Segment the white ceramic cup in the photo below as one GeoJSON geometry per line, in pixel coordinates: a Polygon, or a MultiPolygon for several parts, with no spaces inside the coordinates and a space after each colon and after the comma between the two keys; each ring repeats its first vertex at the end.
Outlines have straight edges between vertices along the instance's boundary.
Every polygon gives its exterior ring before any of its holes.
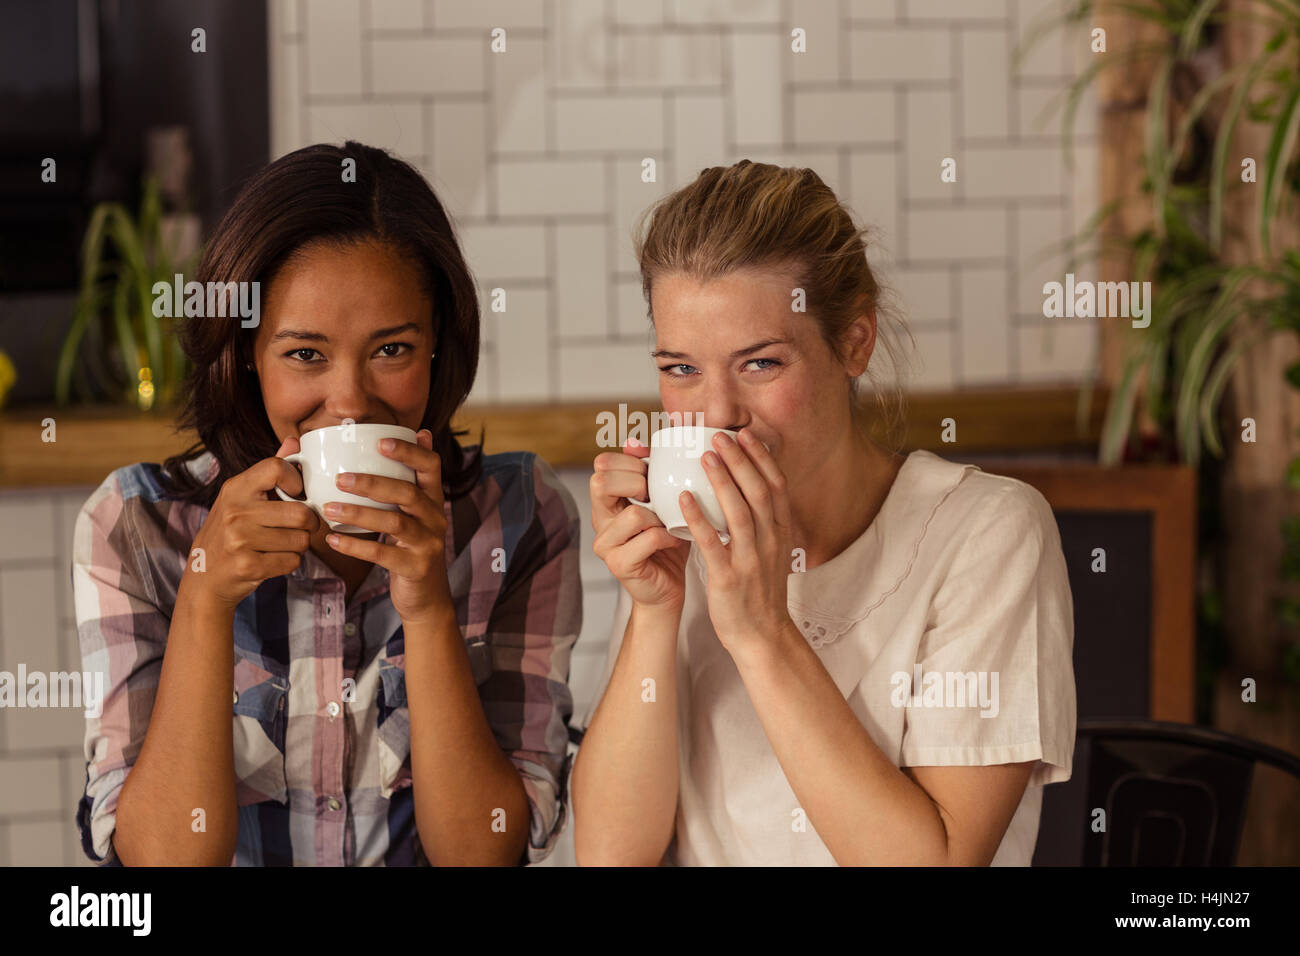
{"type": "MultiPolygon", "coordinates": [[[[384,437],[416,442],[416,432],[403,426],[379,424],[347,424],[312,430],[299,437],[301,451],[287,456],[283,459],[296,465],[302,473],[307,505],[329,524],[332,531],[344,533],[373,533],[371,529],[349,525],[325,516],[323,506],[330,502],[354,504],[392,511],[397,511],[399,506],[341,490],[336,484],[337,475],[345,473],[364,473],[400,479],[414,483],[416,474],[413,469],[381,453],[377,446],[384,437]]],[[[285,501],[299,501],[277,486],[276,493],[285,501]]]]}
{"type": "Polygon", "coordinates": [[[649,501],[627,500],[652,511],[671,534],[685,540],[694,540],[679,503],[681,491],[691,491],[709,523],[718,531],[721,542],[726,545],[730,541],[724,513],[701,460],[703,453],[712,449],[713,436],[721,431],[736,439],[738,433],[731,430],[701,426],[674,426],[658,430],[651,437],[651,453],[648,460],[647,477],[649,501]]]}

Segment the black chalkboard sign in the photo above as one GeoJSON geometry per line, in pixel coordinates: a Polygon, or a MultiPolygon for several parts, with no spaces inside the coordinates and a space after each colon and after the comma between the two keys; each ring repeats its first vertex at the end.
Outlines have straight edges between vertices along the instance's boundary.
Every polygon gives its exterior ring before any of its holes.
{"type": "MultiPolygon", "coordinates": [[[[1150,512],[1066,512],[1056,512],[1073,597],[1075,634],[1073,657],[1079,719],[1108,718],[1146,718],[1150,715],[1152,520],[1150,512]],[[1104,551],[1105,571],[1095,570],[1100,560],[1097,549],[1104,551]]],[[[1083,851],[1085,792],[1087,746],[1076,746],[1071,780],[1045,787],[1038,839],[1033,860],[1034,865],[1079,865],[1083,851]]]]}
{"type": "MultiPolygon", "coordinates": [[[[1194,721],[1196,471],[1183,465],[1138,465],[1103,467],[1089,463],[1029,464],[1023,461],[979,461],[981,469],[1025,481],[1043,494],[1055,515],[1068,571],[1073,604],[1074,636],[1073,654],[1078,720],[1143,719],[1190,723],[1194,721]]],[[[1087,741],[1081,746],[1077,737],[1070,780],[1045,787],[1033,865],[1081,866],[1089,812],[1085,795],[1089,770],[1087,741]]]]}

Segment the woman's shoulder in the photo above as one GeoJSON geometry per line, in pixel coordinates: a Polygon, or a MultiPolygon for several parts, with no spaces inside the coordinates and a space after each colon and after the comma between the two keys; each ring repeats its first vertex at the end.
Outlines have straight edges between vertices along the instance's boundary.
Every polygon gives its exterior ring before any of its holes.
{"type": "MultiPolygon", "coordinates": [[[[134,547],[162,544],[174,537],[185,538],[180,545],[185,545],[197,531],[207,508],[179,500],[174,493],[161,464],[153,462],[139,462],[117,468],[104,478],[83,504],[77,518],[74,534],[79,541],[95,531],[109,538],[120,532],[128,535],[134,547]]],[[[200,479],[210,473],[214,460],[212,454],[206,452],[185,464],[200,479]]]]}
{"type": "Polygon", "coordinates": [[[481,516],[493,509],[499,510],[502,525],[514,524],[525,526],[536,520],[549,530],[579,521],[579,513],[573,496],[555,469],[542,457],[533,451],[519,450],[482,454],[480,446],[474,445],[465,449],[467,455],[482,455],[481,477],[470,495],[481,516]]]}
{"type": "Polygon", "coordinates": [[[932,571],[926,580],[944,587],[960,581],[960,587],[978,589],[1022,586],[1026,581],[1040,580],[1061,591],[1068,589],[1068,575],[1058,523],[1050,504],[1037,488],[1019,479],[988,472],[974,465],[967,465],[942,501],[932,510],[917,562],[932,571]]]}
{"type": "MultiPolygon", "coordinates": [[[[113,496],[126,500],[139,498],[147,502],[170,500],[174,497],[162,464],[154,462],[138,462],[117,468],[105,478],[96,491],[106,496],[113,496]]],[[[195,476],[201,478],[207,476],[215,460],[210,452],[205,452],[186,463],[185,467],[195,476]]]]}
{"type": "Polygon", "coordinates": [[[931,452],[917,451],[909,458],[949,487],[931,517],[931,528],[950,540],[961,539],[964,533],[984,533],[995,526],[1010,534],[1017,535],[1037,529],[1056,529],[1055,518],[1049,503],[1038,489],[1020,479],[984,471],[979,465],[949,461],[931,452]]]}

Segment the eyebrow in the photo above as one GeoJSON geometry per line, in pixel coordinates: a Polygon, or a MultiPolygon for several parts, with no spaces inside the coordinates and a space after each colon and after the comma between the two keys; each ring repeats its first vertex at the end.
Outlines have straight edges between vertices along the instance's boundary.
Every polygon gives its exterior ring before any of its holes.
{"type": "MultiPolygon", "coordinates": [[[[284,339],[294,339],[321,342],[329,342],[328,337],[322,333],[303,330],[286,329],[278,332],[273,336],[271,341],[276,341],[284,339]]],[[[371,334],[370,340],[382,338],[407,332],[420,332],[418,323],[410,322],[401,325],[379,329],[371,334]]]]}
{"type": "MultiPolygon", "coordinates": [[[[789,345],[793,343],[785,339],[769,339],[731,353],[730,359],[735,359],[767,348],[776,345],[789,345]]],[[[652,358],[690,359],[689,354],[660,349],[651,353],[652,358]]]]}

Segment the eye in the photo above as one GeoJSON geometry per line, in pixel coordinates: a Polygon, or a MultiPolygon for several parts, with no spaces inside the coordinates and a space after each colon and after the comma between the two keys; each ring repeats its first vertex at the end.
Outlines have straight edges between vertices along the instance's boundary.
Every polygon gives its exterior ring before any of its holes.
{"type": "Polygon", "coordinates": [[[406,354],[414,348],[412,344],[404,342],[390,342],[383,345],[379,348],[378,353],[382,353],[384,357],[395,358],[406,354]],[[398,351],[387,351],[389,350],[400,350],[398,351]]]}
{"type": "Polygon", "coordinates": [[[298,348],[285,353],[286,357],[296,357],[298,361],[309,363],[313,360],[309,358],[303,358],[303,353],[314,354],[319,354],[316,349],[306,348],[298,348]]]}
{"type": "Polygon", "coordinates": [[[761,358],[750,360],[747,364],[751,364],[757,362],[762,362],[769,363],[766,367],[755,370],[758,371],[765,371],[780,365],[780,362],[772,359],[761,358]]]}
{"type": "Polygon", "coordinates": [[[684,364],[660,366],[660,371],[670,374],[671,377],[688,377],[690,373],[681,373],[670,371],[674,369],[693,369],[692,366],[684,364]]]}

